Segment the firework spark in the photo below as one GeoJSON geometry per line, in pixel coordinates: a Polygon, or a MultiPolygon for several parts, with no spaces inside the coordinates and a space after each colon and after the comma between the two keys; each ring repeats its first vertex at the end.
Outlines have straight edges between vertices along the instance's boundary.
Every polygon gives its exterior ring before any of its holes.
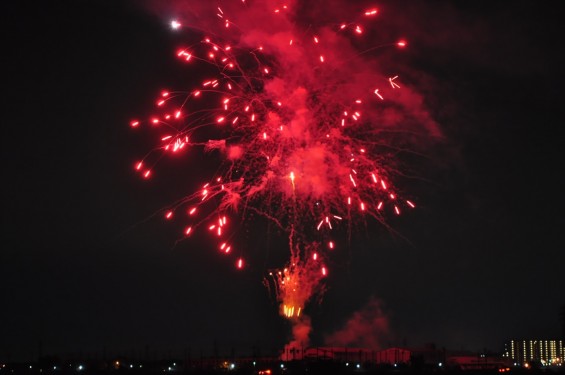
{"type": "MultiPolygon", "coordinates": [[[[235,268],[242,269],[247,264],[245,248],[235,248],[231,242],[230,221],[247,220],[250,213],[261,215],[289,234],[290,258],[287,266],[271,272],[265,283],[274,287],[282,316],[299,319],[309,298],[323,291],[322,279],[329,273],[325,260],[336,244],[331,232],[343,223],[371,217],[382,223],[388,214],[397,215],[416,206],[414,201],[402,198],[394,184],[396,146],[393,140],[402,130],[401,122],[423,112],[419,96],[405,86],[399,76],[377,72],[375,62],[367,58],[366,52],[377,48],[370,45],[364,50],[354,48],[350,40],[362,38],[357,43],[364,44],[363,35],[380,16],[379,9],[372,7],[353,15],[353,20],[339,20],[324,26],[301,28],[296,3],[273,6],[271,1],[252,5],[234,1],[204,10],[215,19],[210,30],[204,33],[204,27],[188,28],[202,39],[176,51],[177,58],[199,72],[200,80],[187,91],[162,91],[156,100],[156,114],[143,121],[136,119],[129,124],[136,131],[144,127],[156,135],[157,145],[133,166],[142,178],[148,179],[158,175],[158,165],[167,154],[178,154],[192,148],[220,154],[225,162],[211,175],[194,177],[202,181],[200,190],[189,193],[163,212],[164,219],[185,221],[184,237],[199,229],[207,229],[220,252],[233,256],[235,268]],[[214,68],[205,70],[199,67],[203,65],[214,68]]],[[[392,48],[405,47],[407,41],[401,40],[379,45],[392,48]]],[[[187,26],[184,20],[174,20],[170,25],[178,32],[187,26]]]]}
{"type": "Polygon", "coordinates": [[[278,302],[280,303],[280,314],[290,319],[299,318],[303,315],[303,311],[306,303],[312,296],[323,292],[324,288],[320,281],[327,275],[327,269],[319,252],[317,244],[311,243],[302,248],[296,246],[292,243],[293,235],[291,230],[290,257],[287,267],[269,272],[269,278],[266,278],[264,282],[267,288],[274,287],[278,302]]]}

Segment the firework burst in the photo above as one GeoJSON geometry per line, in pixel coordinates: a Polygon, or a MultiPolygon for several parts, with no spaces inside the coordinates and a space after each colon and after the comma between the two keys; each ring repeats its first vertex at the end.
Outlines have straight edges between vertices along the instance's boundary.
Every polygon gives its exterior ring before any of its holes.
{"type": "MultiPolygon", "coordinates": [[[[414,92],[404,86],[399,76],[376,71],[378,65],[366,55],[377,48],[363,39],[364,32],[378,19],[379,11],[374,6],[359,12],[350,20],[341,20],[321,26],[300,27],[297,3],[275,4],[271,1],[250,5],[245,2],[227,1],[222,6],[201,10],[212,17],[214,22],[200,22],[199,26],[185,26],[181,19],[170,23],[177,32],[185,29],[198,34],[199,40],[176,51],[177,58],[198,73],[197,83],[187,91],[162,91],[156,100],[157,113],[144,121],[132,120],[131,128],[144,128],[156,135],[157,145],[134,165],[141,178],[153,178],[167,154],[178,154],[192,148],[221,155],[224,164],[208,176],[195,176],[201,183],[201,188],[186,195],[162,213],[165,218],[186,221],[183,237],[191,236],[196,230],[207,230],[220,251],[233,257],[236,268],[243,268],[246,263],[246,249],[235,247],[228,239],[233,237],[229,222],[248,220],[251,213],[261,215],[289,235],[290,258],[285,267],[271,271],[265,282],[276,293],[282,315],[292,319],[300,317],[308,300],[323,291],[322,279],[327,275],[327,253],[336,247],[331,231],[344,223],[372,218],[384,224],[387,215],[397,215],[416,206],[412,201],[402,197],[393,184],[398,146],[395,141],[403,130],[401,123],[407,119],[414,119],[422,109],[414,92]],[[364,49],[353,48],[352,38],[365,45],[364,49]]],[[[377,46],[403,49],[407,42],[400,40],[377,46]]]]}

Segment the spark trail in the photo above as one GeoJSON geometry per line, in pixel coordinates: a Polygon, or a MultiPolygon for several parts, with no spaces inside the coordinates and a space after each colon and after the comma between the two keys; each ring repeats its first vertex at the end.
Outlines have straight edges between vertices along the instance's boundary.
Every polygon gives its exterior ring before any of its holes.
{"type": "MultiPolygon", "coordinates": [[[[332,230],[344,224],[371,218],[386,225],[385,218],[415,207],[414,201],[402,197],[393,182],[397,172],[395,156],[401,146],[396,140],[407,128],[404,124],[418,122],[424,111],[420,96],[402,83],[400,76],[378,72],[378,63],[366,53],[376,49],[372,43],[363,39],[366,30],[376,23],[381,14],[374,6],[351,15],[352,20],[336,20],[319,27],[320,22],[303,24],[297,2],[282,3],[270,1],[252,3],[226,0],[215,8],[207,3],[191,13],[205,14],[199,19],[175,20],[170,24],[178,32],[185,30],[198,34],[199,40],[176,51],[176,57],[200,75],[194,86],[185,91],[162,91],[156,100],[157,113],[145,120],[133,120],[130,125],[135,129],[144,128],[156,136],[156,146],[137,162],[134,168],[142,178],[148,179],[158,174],[159,163],[165,162],[167,154],[182,153],[191,148],[221,154],[224,164],[210,175],[194,177],[201,181],[201,189],[189,193],[163,212],[165,219],[177,219],[187,223],[183,234],[186,238],[198,230],[208,231],[219,252],[233,257],[236,268],[243,268],[246,263],[246,249],[235,247],[231,242],[230,222],[248,220],[250,212],[261,215],[288,234],[290,253],[288,265],[271,272],[264,282],[276,295],[282,316],[298,320],[311,297],[324,291],[322,280],[328,273],[326,259],[337,244],[332,239],[332,230]],[[353,40],[364,48],[353,47],[353,40]]],[[[385,49],[405,48],[407,42],[400,40],[379,45],[385,49]]]]}

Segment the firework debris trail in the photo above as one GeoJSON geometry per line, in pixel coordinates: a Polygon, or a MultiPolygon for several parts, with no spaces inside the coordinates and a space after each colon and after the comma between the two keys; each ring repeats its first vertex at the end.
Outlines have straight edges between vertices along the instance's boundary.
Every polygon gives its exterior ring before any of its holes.
{"type": "Polygon", "coordinates": [[[264,281],[280,303],[280,314],[294,321],[295,340],[305,346],[310,330],[310,319],[302,313],[306,303],[315,295],[324,293],[323,279],[328,272],[326,259],[336,246],[331,237],[331,230],[345,223],[372,218],[384,224],[386,215],[397,215],[416,206],[412,200],[401,197],[393,182],[397,169],[395,155],[402,146],[396,140],[409,125],[420,123],[422,132],[432,132],[430,122],[419,94],[405,85],[395,72],[380,72],[378,61],[367,52],[382,48],[405,48],[406,42],[400,39],[375,46],[373,41],[363,39],[365,32],[376,24],[381,15],[375,6],[351,14],[340,12],[340,16],[348,19],[317,20],[302,12],[305,8],[295,1],[286,2],[225,0],[217,6],[207,3],[167,2],[180,16],[170,24],[178,32],[189,31],[194,39],[192,44],[180,47],[175,53],[179,60],[190,67],[206,65],[215,69],[202,70],[197,83],[186,91],[162,91],[156,101],[156,113],[145,120],[131,120],[131,128],[144,128],[156,136],[156,146],[135,164],[135,169],[144,179],[152,178],[167,155],[181,153],[190,148],[221,154],[225,163],[211,176],[202,176],[202,187],[177,201],[162,213],[167,220],[175,218],[187,223],[182,236],[187,237],[200,228],[209,232],[220,253],[233,257],[236,267],[241,269],[246,265],[245,248],[238,249],[227,239],[232,220],[247,220],[250,212],[262,215],[289,235],[290,258],[286,266],[270,272],[264,281]]]}

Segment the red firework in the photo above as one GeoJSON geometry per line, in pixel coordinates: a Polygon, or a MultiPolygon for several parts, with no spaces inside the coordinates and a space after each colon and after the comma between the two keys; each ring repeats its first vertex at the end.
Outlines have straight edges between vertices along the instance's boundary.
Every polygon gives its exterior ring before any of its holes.
{"type": "MultiPolygon", "coordinates": [[[[162,91],[156,100],[157,113],[145,121],[134,120],[129,124],[136,129],[145,127],[157,136],[157,146],[135,163],[134,169],[144,178],[151,178],[164,155],[181,153],[192,147],[222,155],[224,162],[214,175],[202,177],[201,188],[187,195],[163,212],[165,219],[185,220],[184,236],[190,236],[197,229],[204,228],[211,233],[221,252],[233,256],[236,268],[244,268],[245,249],[235,249],[227,238],[230,220],[245,220],[248,212],[264,216],[290,235],[290,259],[286,267],[271,272],[265,284],[274,285],[283,316],[299,317],[309,297],[324,289],[320,282],[327,273],[325,250],[334,248],[330,230],[344,222],[369,216],[382,223],[388,213],[396,215],[415,206],[413,202],[400,197],[393,184],[395,146],[390,141],[399,121],[397,113],[407,110],[406,96],[415,95],[408,89],[407,94],[397,94],[403,85],[398,75],[375,72],[375,62],[366,58],[367,52],[378,48],[373,46],[360,51],[352,46],[351,39],[361,37],[380,12],[374,7],[358,14],[359,22],[340,22],[318,27],[300,28],[291,4],[270,8],[264,4],[249,6],[243,1],[237,6],[232,2],[208,11],[217,19],[216,29],[189,47],[180,48],[175,52],[178,59],[191,65],[215,67],[215,74],[203,73],[199,83],[187,91],[162,91]]],[[[401,40],[377,46],[406,47],[406,42],[401,40]]],[[[181,22],[173,21],[170,26],[181,31],[184,27],[181,22]]],[[[407,109],[416,113],[420,107],[407,109]]]]}

